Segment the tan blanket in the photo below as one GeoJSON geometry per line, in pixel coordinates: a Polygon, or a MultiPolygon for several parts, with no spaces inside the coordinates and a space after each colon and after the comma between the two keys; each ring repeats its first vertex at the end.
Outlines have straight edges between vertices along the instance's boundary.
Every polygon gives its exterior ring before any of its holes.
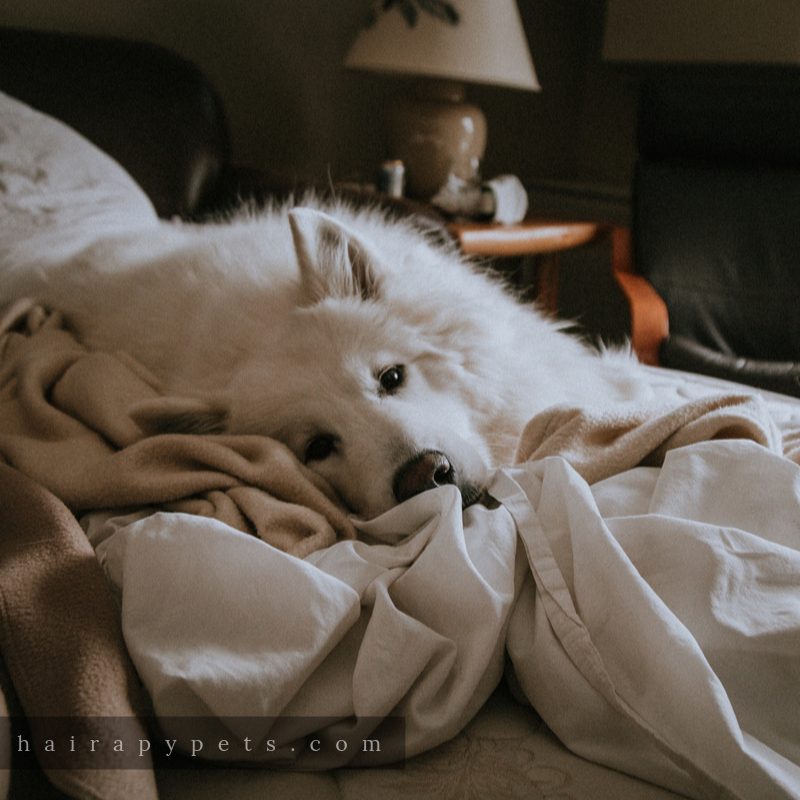
{"type": "MultiPolygon", "coordinates": [[[[141,708],[137,679],[123,642],[117,605],[92,548],[71,512],[52,495],[26,476],[0,462],[0,648],[16,692],[34,731],[36,717],[79,718],[85,737],[108,743],[107,718],[126,718],[142,732],[135,739],[148,737],[135,715],[141,708]]],[[[69,795],[86,800],[129,798],[133,800],[149,800],[158,796],[152,769],[45,769],[54,784],[69,795]]],[[[41,739],[34,739],[30,747],[42,746],[41,739]]]]}
{"type": "Polygon", "coordinates": [[[146,437],[128,413],[135,404],[159,397],[157,381],[129,357],[87,352],[63,326],[58,315],[49,315],[32,303],[23,302],[6,315],[0,341],[0,457],[51,491],[75,513],[96,509],[150,506],[214,517],[242,531],[254,533],[272,545],[299,557],[343,539],[354,538],[355,532],[343,509],[336,503],[332,491],[278,442],[257,436],[163,435],[146,437]]]}
{"type": "Polygon", "coordinates": [[[675,408],[664,408],[640,406],[597,412],[574,408],[554,407],[538,415],[527,424],[520,439],[515,459],[516,463],[537,460],[550,456],[562,456],[590,485],[637,466],[660,466],[667,451],[699,442],[717,439],[749,439],[800,464],[800,446],[792,437],[785,441],[760,397],[747,394],[713,396],[692,401],[675,408]]]}

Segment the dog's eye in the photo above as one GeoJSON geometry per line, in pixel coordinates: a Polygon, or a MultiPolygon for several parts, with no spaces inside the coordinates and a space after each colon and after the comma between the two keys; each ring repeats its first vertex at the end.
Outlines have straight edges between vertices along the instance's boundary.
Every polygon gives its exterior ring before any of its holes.
{"type": "Polygon", "coordinates": [[[314,437],[308,444],[306,448],[304,460],[305,463],[325,460],[336,451],[337,443],[337,438],[329,434],[325,434],[314,437]]]}
{"type": "Polygon", "coordinates": [[[383,370],[380,374],[378,379],[383,393],[391,394],[398,390],[404,384],[405,378],[405,369],[403,365],[394,365],[383,370]]]}

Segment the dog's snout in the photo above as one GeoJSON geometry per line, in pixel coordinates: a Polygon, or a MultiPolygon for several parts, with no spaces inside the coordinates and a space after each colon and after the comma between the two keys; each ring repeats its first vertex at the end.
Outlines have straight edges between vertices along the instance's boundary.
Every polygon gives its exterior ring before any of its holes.
{"type": "Polygon", "coordinates": [[[422,492],[441,486],[456,483],[455,471],[445,454],[437,451],[428,451],[415,456],[400,467],[396,474],[393,487],[396,499],[400,503],[422,492]]]}

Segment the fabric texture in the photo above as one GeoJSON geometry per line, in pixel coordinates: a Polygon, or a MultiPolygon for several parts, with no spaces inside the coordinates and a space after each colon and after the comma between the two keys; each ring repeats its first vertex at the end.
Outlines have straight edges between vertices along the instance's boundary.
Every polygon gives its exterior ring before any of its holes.
{"type": "MultiPolygon", "coordinates": [[[[91,736],[106,743],[109,735],[102,718],[127,718],[144,739],[146,735],[136,716],[143,708],[138,682],[123,642],[117,605],[88,541],[72,514],[56,498],[31,479],[0,462],[0,647],[14,685],[34,731],[37,717],[76,717],[91,736]]],[[[157,796],[153,772],[145,769],[45,769],[52,782],[70,795],[88,800],[125,798],[148,800],[157,796]]]]}
{"type": "Polygon", "coordinates": [[[769,414],[764,402],[756,394],[706,396],[675,408],[640,405],[598,412],[589,409],[553,407],[538,415],[528,423],[522,433],[515,458],[515,462],[534,461],[553,455],[561,456],[590,484],[640,465],[660,466],[667,451],[694,443],[719,439],[751,439],[775,453],[794,457],[798,455],[792,442],[787,442],[785,448],[781,433],[769,414]]]}
{"type": "Polygon", "coordinates": [[[553,457],[502,473],[492,490],[513,516],[532,569],[509,626],[507,648],[526,696],[560,739],[575,753],[692,797],[783,798],[800,796],[800,727],[797,714],[800,690],[800,605],[797,600],[800,583],[800,471],[796,465],[748,441],[728,441],[697,444],[669,452],[661,469],[639,468],[589,487],[563,459],[553,457]]]}
{"type": "Polygon", "coordinates": [[[284,551],[300,556],[356,534],[353,526],[324,483],[304,468],[282,444],[259,436],[208,436],[181,434],[146,437],[128,413],[139,402],[159,397],[156,380],[129,357],[87,352],[62,325],[57,315],[49,315],[39,307],[22,302],[6,319],[8,329],[0,337],[0,457],[47,488],[75,513],[96,509],[153,506],[214,517],[239,530],[257,535],[284,551]]]}
{"type": "Polygon", "coordinates": [[[103,236],[150,229],[158,224],[156,212],[147,196],[128,174],[111,158],[67,126],[0,92],[0,166],[3,176],[0,186],[0,268],[9,269],[34,261],[39,263],[67,258],[103,236]]]}

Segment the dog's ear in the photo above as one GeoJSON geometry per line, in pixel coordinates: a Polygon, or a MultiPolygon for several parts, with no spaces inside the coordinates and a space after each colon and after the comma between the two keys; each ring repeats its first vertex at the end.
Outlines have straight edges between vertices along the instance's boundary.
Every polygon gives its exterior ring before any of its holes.
{"type": "Polygon", "coordinates": [[[309,302],[313,304],[327,297],[341,298],[358,297],[366,300],[377,297],[380,290],[380,279],[376,266],[376,260],[369,247],[355,234],[335,219],[324,213],[310,208],[295,208],[288,213],[303,289],[309,302]]]}
{"type": "Polygon", "coordinates": [[[207,434],[222,433],[226,431],[227,412],[224,408],[215,406],[202,400],[179,397],[159,397],[137,403],[129,409],[129,415],[146,436],[169,433],[194,434],[207,434]]]}

